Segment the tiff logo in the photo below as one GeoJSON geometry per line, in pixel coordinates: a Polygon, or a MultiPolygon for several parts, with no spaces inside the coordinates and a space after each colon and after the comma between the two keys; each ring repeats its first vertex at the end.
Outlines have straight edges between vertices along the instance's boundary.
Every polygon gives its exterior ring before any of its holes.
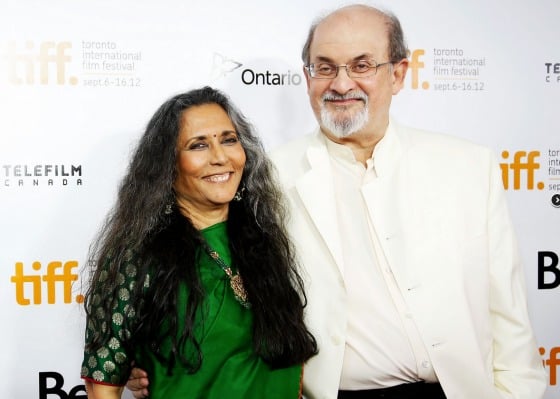
{"type": "MultiPolygon", "coordinates": [[[[509,151],[503,151],[501,155],[503,160],[508,161],[499,164],[502,172],[503,185],[506,190],[510,189],[510,177],[513,177],[513,190],[519,190],[522,188],[521,183],[523,173],[526,177],[526,185],[523,187],[530,191],[535,189],[535,171],[540,169],[540,165],[536,160],[540,155],[540,151],[532,151],[528,152],[524,151],[518,151],[513,154],[513,161],[509,160],[510,155],[509,151]]],[[[543,190],[546,185],[542,182],[536,182],[536,188],[539,190],[543,190]]]]}
{"type": "Polygon", "coordinates": [[[552,347],[547,358],[546,348],[540,347],[539,350],[540,355],[543,357],[543,363],[544,367],[548,369],[550,378],[549,384],[552,386],[556,386],[558,382],[557,380],[558,374],[558,367],[560,364],[560,360],[559,356],[560,352],[560,347],[552,347]]]}
{"type": "MultiPolygon", "coordinates": [[[[420,70],[425,68],[425,64],[421,61],[421,57],[424,56],[425,52],[423,49],[418,49],[411,52],[410,56],[409,69],[411,72],[411,88],[415,90],[419,88],[419,78],[420,70]]],[[[430,85],[429,81],[423,81],[421,87],[425,90],[429,89],[430,85]]]]}
{"type": "MultiPolygon", "coordinates": [[[[36,261],[32,263],[31,268],[38,273],[25,273],[23,261],[15,263],[15,272],[10,281],[15,284],[15,294],[17,304],[25,306],[30,305],[32,300],[34,305],[41,305],[43,300],[42,289],[45,286],[47,294],[47,304],[54,304],[56,301],[56,291],[57,283],[62,283],[63,303],[72,303],[72,283],[78,279],[78,275],[72,271],[78,266],[78,261],[68,261],[64,263],[57,261],[49,262],[44,273],[41,262],[36,261]],[[26,291],[26,287],[31,289],[31,295],[26,291]]],[[[84,299],[82,295],[77,295],[75,299],[76,303],[82,303],[84,299]]]]}
{"type": "Polygon", "coordinates": [[[56,82],[57,85],[64,85],[68,83],[75,86],[79,80],[75,77],[66,78],[67,66],[73,59],[69,53],[72,47],[71,42],[60,42],[58,43],[51,41],[40,42],[38,46],[32,41],[27,41],[23,47],[19,47],[15,41],[11,41],[7,43],[5,53],[3,57],[6,63],[8,78],[8,82],[15,85],[35,85],[37,82],[42,85],[46,85],[56,82]]]}

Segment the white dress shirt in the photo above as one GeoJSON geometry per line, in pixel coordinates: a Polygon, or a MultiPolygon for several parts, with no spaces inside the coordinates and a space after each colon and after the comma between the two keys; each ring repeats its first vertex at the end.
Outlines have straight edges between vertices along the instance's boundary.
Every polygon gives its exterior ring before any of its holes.
{"type": "MultiPolygon", "coordinates": [[[[348,297],[347,307],[348,321],[340,389],[350,390],[383,388],[414,381],[423,380],[433,382],[437,380],[426,350],[422,343],[415,324],[398,288],[392,272],[384,256],[374,229],[363,198],[362,189],[376,178],[374,158],[367,160],[367,167],[356,161],[350,148],[325,139],[331,160],[337,207],[337,222],[341,237],[344,262],[344,280],[348,297]]],[[[382,140],[377,146],[384,145],[382,140]]]]}

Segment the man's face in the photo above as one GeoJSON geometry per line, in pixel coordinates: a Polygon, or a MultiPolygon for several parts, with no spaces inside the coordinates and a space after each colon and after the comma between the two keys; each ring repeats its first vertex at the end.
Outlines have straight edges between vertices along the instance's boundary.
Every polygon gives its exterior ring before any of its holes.
{"type": "MultiPolygon", "coordinates": [[[[339,68],[338,75],[332,79],[321,79],[311,78],[307,70],[305,70],[311,106],[324,133],[331,137],[338,138],[349,136],[357,133],[378,136],[382,135],[387,127],[392,96],[400,91],[406,70],[406,61],[401,63],[384,65],[379,67],[376,74],[368,77],[350,78],[344,67],[339,68]]],[[[310,63],[329,62],[337,65],[346,64],[359,60],[373,60],[380,64],[389,61],[387,29],[383,18],[378,14],[361,10],[347,10],[330,15],[317,27],[310,48],[310,63]]]]}

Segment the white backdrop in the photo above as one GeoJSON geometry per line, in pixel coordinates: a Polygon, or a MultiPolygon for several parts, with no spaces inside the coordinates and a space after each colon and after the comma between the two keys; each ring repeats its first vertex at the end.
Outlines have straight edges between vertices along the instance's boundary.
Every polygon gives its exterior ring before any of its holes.
{"type": "MultiPolygon", "coordinates": [[[[112,202],[133,145],[156,108],[171,95],[206,84],[225,90],[255,125],[269,148],[311,130],[315,123],[307,101],[299,54],[309,25],[317,14],[342,3],[330,0],[286,1],[280,2],[208,0],[196,1],[3,0],[0,4],[0,282],[0,373],[5,379],[2,397],[10,399],[85,398],[79,377],[83,329],[80,274],[90,242],[112,202]]],[[[559,398],[560,319],[557,309],[560,297],[560,142],[558,113],[560,109],[560,3],[556,0],[537,0],[530,5],[522,0],[422,1],[395,0],[374,4],[392,10],[400,17],[411,51],[411,67],[405,88],[393,101],[393,115],[403,123],[462,136],[491,147],[502,161],[503,175],[525,263],[530,310],[541,352],[550,378],[547,399],[559,398]]]]}

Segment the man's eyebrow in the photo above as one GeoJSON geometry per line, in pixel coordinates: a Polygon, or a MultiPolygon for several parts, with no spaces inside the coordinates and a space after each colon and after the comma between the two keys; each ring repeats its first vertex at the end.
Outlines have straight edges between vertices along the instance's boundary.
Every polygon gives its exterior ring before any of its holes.
{"type": "MultiPolygon", "coordinates": [[[[373,58],[371,53],[364,53],[357,56],[353,57],[351,61],[355,61],[373,58]]],[[[329,57],[323,56],[317,56],[315,62],[325,62],[334,63],[333,59],[329,57]]]]}

